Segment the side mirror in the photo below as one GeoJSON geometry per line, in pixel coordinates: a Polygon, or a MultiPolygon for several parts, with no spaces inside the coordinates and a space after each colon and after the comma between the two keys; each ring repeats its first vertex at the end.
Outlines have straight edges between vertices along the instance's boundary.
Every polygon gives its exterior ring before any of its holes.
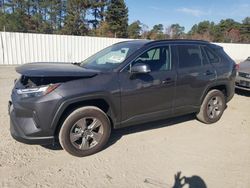
{"type": "Polygon", "coordinates": [[[147,65],[143,63],[137,63],[139,64],[135,64],[135,65],[131,67],[131,71],[129,72],[136,74],[146,74],[150,72],[151,72],[150,67],[147,65]]]}

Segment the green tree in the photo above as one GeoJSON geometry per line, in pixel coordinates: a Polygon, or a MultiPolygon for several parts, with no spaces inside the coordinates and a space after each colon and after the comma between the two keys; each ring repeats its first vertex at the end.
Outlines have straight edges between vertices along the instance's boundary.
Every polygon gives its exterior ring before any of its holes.
{"type": "Polygon", "coordinates": [[[163,32],[164,29],[162,24],[156,24],[158,25],[154,25],[152,29],[148,32],[148,37],[146,38],[153,40],[161,40],[166,38],[163,32]]]}
{"type": "Polygon", "coordinates": [[[250,17],[246,17],[242,22],[243,23],[240,29],[241,35],[241,42],[248,43],[250,43],[250,17]]]}
{"type": "Polygon", "coordinates": [[[127,8],[125,3],[124,0],[111,0],[109,4],[108,5],[106,15],[106,20],[109,26],[110,31],[112,32],[114,37],[122,37],[126,38],[128,36],[127,32],[128,24],[128,8],[127,8]]]}
{"type": "Polygon", "coordinates": [[[140,21],[138,20],[132,23],[128,26],[128,37],[133,39],[137,39],[141,37],[140,35],[142,30],[142,26],[140,25],[142,25],[140,21]]]}
{"type": "Polygon", "coordinates": [[[250,17],[246,17],[242,22],[243,24],[250,25],[250,17]]]}
{"type": "Polygon", "coordinates": [[[157,24],[159,25],[154,25],[152,31],[153,32],[157,33],[158,34],[163,34],[163,25],[161,24],[157,24]]]}
{"type": "Polygon", "coordinates": [[[90,22],[93,26],[94,30],[96,30],[96,29],[100,23],[104,21],[105,13],[105,9],[107,5],[108,1],[109,0],[91,0],[91,13],[93,17],[93,18],[89,20],[89,24],[90,22]]]}
{"type": "Polygon", "coordinates": [[[172,24],[170,28],[171,28],[171,38],[178,39],[179,38],[183,38],[185,27],[181,26],[178,24],[172,24]]]}
{"type": "Polygon", "coordinates": [[[226,20],[221,20],[220,23],[215,26],[214,31],[215,38],[214,39],[215,42],[231,42],[231,40],[225,37],[225,36],[229,30],[234,29],[232,28],[237,29],[241,28],[240,27],[240,23],[236,22],[232,19],[224,19],[226,20]]]}
{"type": "Polygon", "coordinates": [[[86,35],[88,32],[88,24],[86,20],[86,15],[87,11],[90,7],[90,4],[88,0],[69,0],[71,1],[67,1],[66,18],[65,16],[64,26],[62,30],[63,35],[64,34],[75,35],[86,35]]]}
{"type": "Polygon", "coordinates": [[[207,21],[203,21],[199,23],[194,25],[191,29],[188,34],[189,37],[193,39],[198,39],[202,40],[213,41],[214,37],[214,30],[215,32],[214,26],[215,26],[214,22],[207,21]]]}

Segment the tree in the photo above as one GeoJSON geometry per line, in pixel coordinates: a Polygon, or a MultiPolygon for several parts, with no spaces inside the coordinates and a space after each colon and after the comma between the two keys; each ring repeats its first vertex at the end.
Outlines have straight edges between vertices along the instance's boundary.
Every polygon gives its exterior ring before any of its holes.
{"type": "Polygon", "coordinates": [[[98,27],[95,31],[95,36],[104,37],[112,37],[113,35],[110,30],[109,27],[108,23],[105,21],[104,21],[100,23],[98,27]]]}
{"type": "Polygon", "coordinates": [[[209,41],[213,41],[214,37],[214,24],[215,26],[214,22],[207,21],[203,21],[199,23],[194,25],[191,29],[189,33],[188,34],[190,38],[195,39],[205,40],[209,41]]]}
{"type": "Polygon", "coordinates": [[[241,38],[240,37],[240,30],[238,29],[233,28],[229,30],[228,30],[225,35],[225,40],[231,42],[231,43],[235,42],[239,42],[241,38]]]}
{"type": "Polygon", "coordinates": [[[111,0],[109,4],[108,5],[106,15],[106,20],[109,26],[110,31],[112,32],[114,37],[121,37],[125,38],[129,35],[127,34],[128,22],[128,8],[127,8],[125,3],[124,0],[111,0]]]}
{"type": "Polygon", "coordinates": [[[246,17],[243,21],[243,23],[240,29],[241,35],[241,42],[250,43],[250,17],[246,17]]]}
{"type": "Polygon", "coordinates": [[[170,28],[171,28],[171,38],[177,39],[178,38],[183,38],[185,27],[181,26],[178,24],[172,24],[170,28]]]}
{"type": "Polygon", "coordinates": [[[247,17],[241,22],[246,25],[250,25],[250,17],[247,17]]]}
{"type": "Polygon", "coordinates": [[[140,21],[138,20],[132,23],[128,26],[128,37],[133,39],[137,39],[141,37],[140,35],[142,30],[142,26],[140,25],[142,25],[140,21]]]}
{"type": "Polygon", "coordinates": [[[159,25],[154,25],[152,31],[153,32],[157,33],[158,34],[163,34],[163,25],[161,24],[157,24],[159,25]]]}
{"type": "Polygon", "coordinates": [[[215,37],[214,41],[219,42],[231,42],[231,40],[225,37],[228,31],[234,28],[235,29],[239,29],[240,25],[240,23],[236,22],[232,19],[224,19],[226,20],[221,20],[220,23],[215,26],[215,37]]]}
{"type": "Polygon", "coordinates": [[[63,35],[64,34],[75,35],[86,35],[88,32],[88,25],[86,19],[86,13],[88,8],[90,8],[90,4],[88,0],[69,0],[71,1],[67,1],[66,18],[65,16],[64,26],[62,30],[63,35]]]}
{"type": "Polygon", "coordinates": [[[96,29],[100,23],[104,21],[105,13],[105,7],[107,6],[108,0],[91,0],[91,13],[93,17],[93,19],[90,19],[89,22],[90,23],[93,25],[94,30],[96,30],[96,29]]]}
{"type": "Polygon", "coordinates": [[[158,25],[154,25],[152,29],[148,32],[148,34],[147,38],[153,40],[160,40],[165,39],[165,37],[164,32],[163,34],[164,29],[162,24],[156,24],[158,25]]]}

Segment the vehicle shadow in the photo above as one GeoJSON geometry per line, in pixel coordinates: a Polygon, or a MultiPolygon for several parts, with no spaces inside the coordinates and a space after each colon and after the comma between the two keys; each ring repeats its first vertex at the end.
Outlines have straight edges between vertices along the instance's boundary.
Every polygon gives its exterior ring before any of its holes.
{"type": "MultiPolygon", "coordinates": [[[[196,117],[195,116],[194,114],[190,114],[188,115],[181,116],[179,117],[171,118],[164,120],[157,121],[148,123],[141,124],[133,126],[123,128],[119,129],[113,129],[109,140],[103,150],[107,149],[109,147],[114,144],[120,139],[124,136],[135,133],[140,132],[147,131],[155,129],[163,128],[164,127],[176,125],[183,122],[192,120],[196,117]]],[[[50,150],[62,150],[62,148],[59,142],[58,141],[53,144],[49,145],[40,145],[43,147],[50,150]]]]}
{"type": "Polygon", "coordinates": [[[42,145],[40,146],[46,149],[53,150],[63,150],[62,146],[60,145],[59,141],[56,141],[55,143],[48,145],[42,145]]]}
{"type": "Polygon", "coordinates": [[[207,186],[204,180],[200,177],[196,175],[190,176],[192,177],[181,176],[181,172],[177,172],[174,176],[174,185],[172,186],[168,184],[155,180],[150,178],[146,178],[144,181],[144,183],[153,185],[154,187],[165,188],[182,188],[186,187],[193,188],[207,188],[207,186]]]}
{"type": "Polygon", "coordinates": [[[108,143],[105,148],[105,149],[109,147],[115,143],[124,136],[135,133],[147,131],[155,129],[157,129],[169,126],[177,125],[180,123],[188,121],[195,119],[195,115],[193,114],[189,114],[187,115],[181,116],[158,121],[147,123],[136,125],[119,129],[113,130],[108,143]]]}
{"type": "Polygon", "coordinates": [[[250,91],[243,90],[237,89],[236,88],[235,93],[238,95],[243,96],[250,97],[250,91]]]}

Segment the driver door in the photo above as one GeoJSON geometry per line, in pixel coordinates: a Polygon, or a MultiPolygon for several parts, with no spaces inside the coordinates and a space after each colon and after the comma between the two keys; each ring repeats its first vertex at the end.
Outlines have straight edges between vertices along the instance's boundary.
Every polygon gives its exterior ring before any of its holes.
{"type": "Polygon", "coordinates": [[[171,53],[170,46],[166,46],[154,47],[146,51],[138,57],[124,70],[119,74],[120,83],[121,91],[121,103],[122,117],[121,126],[127,126],[131,124],[141,123],[145,122],[152,121],[164,118],[172,114],[174,98],[175,87],[176,77],[176,73],[172,66],[171,57],[171,53]],[[148,65],[152,72],[140,74],[130,73],[131,67],[137,63],[144,64],[148,65]]]}

